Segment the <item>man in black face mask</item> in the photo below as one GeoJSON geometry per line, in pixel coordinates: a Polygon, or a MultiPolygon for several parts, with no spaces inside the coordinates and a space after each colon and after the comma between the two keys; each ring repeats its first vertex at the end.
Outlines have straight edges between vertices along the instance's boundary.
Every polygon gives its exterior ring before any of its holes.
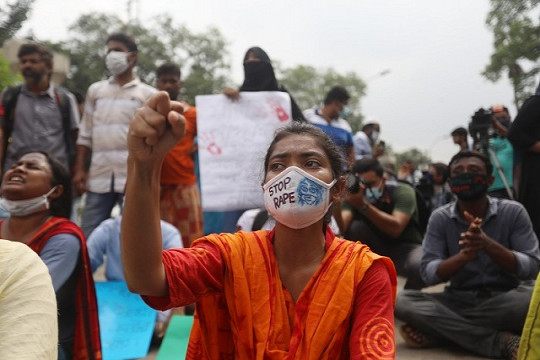
{"type": "Polygon", "coordinates": [[[487,197],[487,188],[493,182],[491,162],[484,154],[471,151],[461,151],[450,160],[450,185],[458,200],[439,208],[432,214],[423,243],[423,254],[421,268],[422,279],[429,285],[449,282],[443,293],[425,293],[408,289],[398,295],[395,316],[407,324],[401,327],[401,332],[407,344],[417,347],[425,347],[443,342],[456,344],[469,351],[490,358],[515,358],[535,279],[539,271],[540,257],[537,238],[532,228],[531,221],[522,205],[513,201],[487,197]]]}

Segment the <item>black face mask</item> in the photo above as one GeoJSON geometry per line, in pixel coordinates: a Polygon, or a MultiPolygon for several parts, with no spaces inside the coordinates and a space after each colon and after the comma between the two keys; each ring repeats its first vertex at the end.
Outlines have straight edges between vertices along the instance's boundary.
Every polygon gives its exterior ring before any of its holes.
{"type": "Polygon", "coordinates": [[[470,173],[466,172],[452,177],[448,180],[452,191],[460,200],[467,201],[471,201],[479,199],[487,193],[488,185],[488,177],[486,174],[474,173],[470,173]]]}

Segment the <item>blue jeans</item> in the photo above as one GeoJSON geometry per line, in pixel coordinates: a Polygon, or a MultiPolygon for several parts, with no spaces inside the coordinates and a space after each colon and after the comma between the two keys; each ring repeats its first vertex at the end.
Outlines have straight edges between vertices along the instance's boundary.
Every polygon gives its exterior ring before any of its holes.
{"type": "Polygon", "coordinates": [[[111,212],[114,206],[117,204],[122,205],[123,193],[116,192],[100,193],[96,193],[88,191],[86,194],[86,202],[82,213],[81,222],[81,227],[87,239],[92,231],[103,221],[110,218],[111,212]]]}

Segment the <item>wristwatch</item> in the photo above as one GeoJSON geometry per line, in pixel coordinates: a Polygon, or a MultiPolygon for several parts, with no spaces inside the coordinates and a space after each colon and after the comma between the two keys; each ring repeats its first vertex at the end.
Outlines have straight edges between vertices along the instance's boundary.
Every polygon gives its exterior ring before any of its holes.
{"type": "Polygon", "coordinates": [[[365,204],[363,205],[358,208],[359,211],[363,213],[367,211],[368,209],[368,204],[365,204]]]}

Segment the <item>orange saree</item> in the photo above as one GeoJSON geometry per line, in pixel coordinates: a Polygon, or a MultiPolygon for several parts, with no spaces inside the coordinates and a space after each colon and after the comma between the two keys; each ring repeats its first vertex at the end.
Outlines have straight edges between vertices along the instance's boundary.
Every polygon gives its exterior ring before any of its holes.
{"type": "Polygon", "coordinates": [[[143,297],[149,304],[155,306],[179,306],[178,302],[187,302],[197,298],[197,311],[186,359],[333,359],[366,358],[389,359],[394,357],[393,309],[396,287],[396,276],[392,261],[372,253],[367,246],[336,238],[329,229],[326,235],[326,254],[318,269],[304,289],[295,304],[281,282],[272,246],[273,231],[213,235],[197,240],[191,249],[167,251],[163,257],[168,279],[170,291],[168,299],[143,297]],[[199,269],[204,264],[204,272],[199,269]],[[371,267],[378,268],[370,272],[371,267]]]}

